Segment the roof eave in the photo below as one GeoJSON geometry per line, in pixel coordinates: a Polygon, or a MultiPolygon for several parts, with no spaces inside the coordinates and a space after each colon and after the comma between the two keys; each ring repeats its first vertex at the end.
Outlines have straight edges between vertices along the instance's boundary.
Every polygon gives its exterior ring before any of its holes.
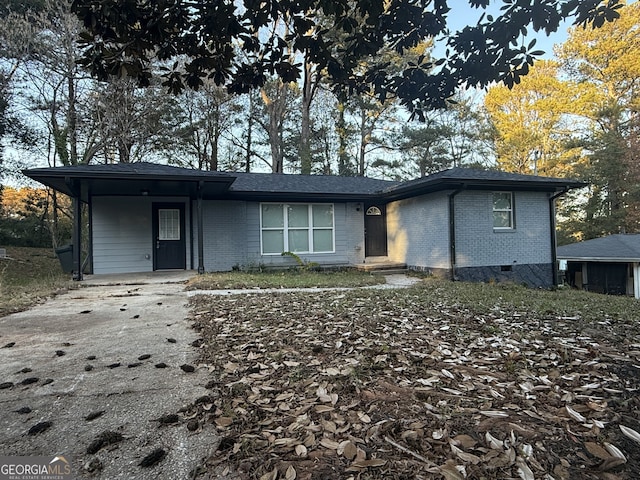
{"type": "Polygon", "coordinates": [[[230,191],[224,195],[225,198],[242,200],[263,201],[294,201],[298,202],[307,201],[332,202],[360,202],[379,198],[380,196],[376,194],[366,193],[357,193],[353,194],[347,193],[330,193],[308,192],[258,192],[230,191]]]}
{"type": "Polygon", "coordinates": [[[597,262],[620,263],[633,263],[640,262],[640,258],[620,258],[612,257],[576,256],[562,255],[558,253],[557,256],[558,260],[562,260],[580,262],[597,262]]]}
{"type": "Polygon", "coordinates": [[[433,193],[438,191],[463,189],[476,190],[501,190],[555,192],[583,187],[588,185],[582,182],[568,181],[564,183],[556,182],[534,181],[520,181],[457,179],[438,179],[436,181],[421,183],[404,187],[400,186],[386,191],[383,194],[386,199],[392,200],[396,200],[424,194],[433,193]]]}

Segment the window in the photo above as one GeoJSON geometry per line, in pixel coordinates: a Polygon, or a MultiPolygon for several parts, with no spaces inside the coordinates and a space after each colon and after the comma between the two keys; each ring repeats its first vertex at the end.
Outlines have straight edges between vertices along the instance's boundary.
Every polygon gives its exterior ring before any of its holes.
{"type": "Polygon", "coordinates": [[[334,249],[334,217],[332,204],[261,204],[261,230],[262,254],[280,254],[287,251],[298,253],[332,253],[334,249]]]}
{"type": "Polygon", "coordinates": [[[497,193],[493,193],[493,228],[505,230],[514,228],[513,194],[509,192],[499,192],[497,193]]]}
{"type": "Polygon", "coordinates": [[[383,214],[382,213],[379,207],[373,206],[372,206],[368,208],[366,212],[366,215],[373,216],[380,216],[383,214]]]}
{"type": "Polygon", "coordinates": [[[158,240],[180,240],[180,209],[158,209],[158,222],[159,220],[158,229],[158,240]]]}

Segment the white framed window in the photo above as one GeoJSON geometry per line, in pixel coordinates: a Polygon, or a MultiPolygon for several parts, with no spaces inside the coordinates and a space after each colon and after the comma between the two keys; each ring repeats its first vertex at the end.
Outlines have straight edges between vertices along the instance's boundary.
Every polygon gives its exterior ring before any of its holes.
{"type": "Polygon", "coordinates": [[[305,253],[331,253],[335,252],[334,241],[334,204],[288,204],[262,203],[261,208],[261,247],[263,255],[279,255],[284,252],[305,253]]]}
{"type": "Polygon", "coordinates": [[[158,240],[180,240],[180,209],[158,209],[158,240]]]}
{"type": "Polygon", "coordinates": [[[496,230],[511,230],[515,228],[514,215],[514,197],[512,192],[494,192],[492,196],[493,202],[493,228],[496,230]]]}

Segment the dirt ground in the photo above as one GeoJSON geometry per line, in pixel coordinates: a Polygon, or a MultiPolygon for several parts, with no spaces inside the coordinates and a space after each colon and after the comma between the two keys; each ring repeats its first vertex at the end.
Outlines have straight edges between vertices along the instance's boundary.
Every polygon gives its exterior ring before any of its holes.
{"type": "MultiPolygon", "coordinates": [[[[210,365],[212,404],[190,410],[204,423],[215,423],[223,439],[208,465],[225,468],[241,479],[414,479],[635,480],[640,478],[640,306],[618,318],[603,314],[567,315],[548,307],[532,311],[500,298],[500,289],[488,293],[485,304],[464,302],[462,284],[432,282],[402,290],[371,290],[231,296],[197,296],[192,301],[192,321],[203,337],[202,361],[210,365]]],[[[536,292],[513,287],[520,296],[553,299],[553,292],[536,292]]]]}
{"type": "Polygon", "coordinates": [[[183,291],[183,278],[169,278],[174,283],[149,283],[133,285],[92,285],[70,291],[27,311],[0,318],[0,455],[62,455],[71,460],[78,478],[130,479],[187,478],[216,450],[219,439],[215,427],[187,417],[185,412],[206,395],[207,368],[197,365],[198,350],[190,344],[199,337],[187,323],[186,295],[183,291]]]}
{"type": "MultiPolygon", "coordinates": [[[[530,311],[491,292],[485,303],[465,302],[461,285],[404,282],[382,288],[346,290],[186,292],[180,277],[172,283],[154,283],[152,276],[126,285],[94,285],[70,291],[28,311],[0,319],[0,455],[63,455],[71,459],[79,478],[120,479],[258,479],[262,480],[407,479],[636,480],[640,475],[640,306],[618,317],[603,313],[582,318],[545,308],[530,311]]],[[[524,297],[540,294],[518,289],[524,297]]]]}

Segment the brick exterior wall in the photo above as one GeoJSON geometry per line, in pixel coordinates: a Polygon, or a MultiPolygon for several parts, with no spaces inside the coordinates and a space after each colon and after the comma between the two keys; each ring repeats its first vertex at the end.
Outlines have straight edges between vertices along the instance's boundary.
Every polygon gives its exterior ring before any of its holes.
{"type": "MultiPolygon", "coordinates": [[[[455,278],[459,280],[476,281],[509,281],[526,284],[533,287],[549,287],[553,285],[553,276],[548,197],[546,193],[530,192],[514,192],[515,229],[509,230],[493,230],[493,191],[468,191],[464,190],[455,196],[455,239],[456,255],[455,278]]],[[[387,207],[387,219],[389,243],[389,256],[393,261],[404,262],[411,269],[445,277],[451,277],[449,230],[449,192],[442,192],[390,203],[387,207]]]]}
{"type": "MultiPolygon", "coordinates": [[[[205,271],[228,271],[246,264],[248,243],[247,214],[247,203],[242,201],[203,201],[204,264],[205,271]]],[[[194,227],[194,252],[197,252],[197,223],[194,227]]],[[[193,264],[197,265],[197,259],[193,264]]],[[[194,212],[196,207],[194,203],[194,212]]]]}
{"type": "Polygon", "coordinates": [[[455,197],[456,253],[456,268],[468,267],[543,264],[551,263],[552,259],[549,214],[549,201],[546,193],[528,192],[515,192],[515,228],[511,230],[493,230],[492,192],[484,191],[463,191],[455,197]]]}
{"type": "Polygon", "coordinates": [[[405,263],[409,266],[420,268],[424,270],[449,268],[449,235],[448,198],[446,194],[439,193],[416,197],[390,203],[387,207],[388,256],[392,261],[405,263]]]}

